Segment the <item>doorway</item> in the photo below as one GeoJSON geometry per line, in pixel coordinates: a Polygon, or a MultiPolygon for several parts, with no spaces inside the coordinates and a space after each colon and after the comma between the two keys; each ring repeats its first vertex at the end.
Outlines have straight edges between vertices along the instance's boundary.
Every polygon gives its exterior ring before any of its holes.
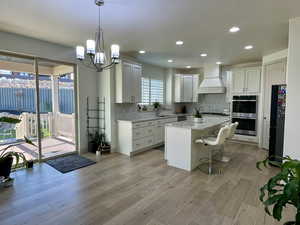
{"type": "Polygon", "coordinates": [[[72,64],[29,56],[25,56],[12,53],[0,52],[0,110],[1,116],[6,116],[18,118],[21,122],[13,126],[0,124],[0,142],[1,148],[12,143],[22,143],[11,150],[22,152],[28,160],[43,160],[77,152],[77,145],[76,92],[76,67],[72,64]],[[37,147],[26,144],[22,142],[24,136],[30,138],[37,146],[37,147]]]}
{"type": "Polygon", "coordinates": [[[286,59],[266,65],[264,69],[265,75],[264,89],[263,112],[263,120],[262,141],[262,147],[265,149],[269,149],[270,127],[270,121],[271,101],[271,97],[272,85],[277,85],[286,84],[286,59]]]}

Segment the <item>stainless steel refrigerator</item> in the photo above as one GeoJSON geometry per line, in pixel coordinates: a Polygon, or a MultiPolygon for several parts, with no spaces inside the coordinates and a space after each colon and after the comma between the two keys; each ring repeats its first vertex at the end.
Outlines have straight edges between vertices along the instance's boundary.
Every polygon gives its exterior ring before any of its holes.
{"type": "Polygon", "coordinates": [[[283,156],[284,136],[285,117],[286,99],[286,85],[273,85],[272,87],[271,104],[270,127],[270,132],[269,151],[269,155],[271,159],[278,162],[282,162],[283,161],[279,158],[283,156]]]}

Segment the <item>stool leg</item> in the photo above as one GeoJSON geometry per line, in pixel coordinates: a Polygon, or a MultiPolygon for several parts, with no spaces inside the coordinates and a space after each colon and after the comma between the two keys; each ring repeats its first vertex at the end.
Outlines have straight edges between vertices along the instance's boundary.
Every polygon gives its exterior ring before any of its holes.
{"type": "Polygon", "coordinates": [[[224,154],[224,146],[223,143],[220,147],[220,155],[221,161],[222,161],[224,154]]]}
{"type": "Polygon", "coordinates": [[[208,174],[211,175],[212,173],[212,152],[213,151],[209,150],[209,163],[208,174]]]}

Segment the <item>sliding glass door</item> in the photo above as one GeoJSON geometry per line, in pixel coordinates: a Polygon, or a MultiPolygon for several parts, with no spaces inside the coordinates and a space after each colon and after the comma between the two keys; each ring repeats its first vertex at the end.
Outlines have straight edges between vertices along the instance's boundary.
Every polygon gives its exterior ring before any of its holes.
{"type": "Polygon", "coordinates": [[[39,77],[38,81],[39,91],[39,107],[41,138],[40,136],[41,144],[41,155],[42,159],[47,159],[75,152],[75,135],[74,86],[74,74],[73,67],[46,60],[38,60],[38,69],[39,77]]]}
{"type": "Polygon", "coordinates": [[[10,150],[22,152],[28,160],[42,160],[76,152],[76,148],[75,103],[75,85],[74,80],[76,72],[73,65],[66,65],[46,59],[41,59],[33,57],[20,56],[16,54],[0,54],[0,117],[6,116],[21,120],[18,124],[14,125],[0,122],[0,142],[1,148],[11,144],[20,144],[10,150]],[[32,140],[37,146],[28,145],[24,142],[24,136],[32,140]]]}
{"type": "Polygon", "coordinates": [[[19,145],[10,149],[14,151],[23,153],[27,160],[35,160],[39,159],[39,155],[38,148],[24,143],[24,136],[32,140],[37,145],[37,135],[38,133],[36,124],[37,120],[36,111],[36,87],[34,65],[34,60],[29,58],[25,58],[13,56],[0,55],[0,117],[8,117],[21,120],[18,124],[0,123],[0,149],[8,145],[15,144],[19,144],[19,145]]]}

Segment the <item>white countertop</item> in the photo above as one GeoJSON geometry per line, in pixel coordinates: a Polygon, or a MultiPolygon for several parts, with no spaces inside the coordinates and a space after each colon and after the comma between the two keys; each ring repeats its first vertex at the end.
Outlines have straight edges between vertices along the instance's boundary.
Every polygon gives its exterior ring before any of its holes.
{"type": "Polygon", "coordinates": [[[196,123],[192,120],[183,121],[179,122],[170,123],[165,126],[170,127],[171,127],[187,129],[196,130],[202,130],[222,124],[229,121],[231,119],[227,116],[219,116],[209,115],[205,115],[203,118],[203,122],[201,123],[196,123]]]}

